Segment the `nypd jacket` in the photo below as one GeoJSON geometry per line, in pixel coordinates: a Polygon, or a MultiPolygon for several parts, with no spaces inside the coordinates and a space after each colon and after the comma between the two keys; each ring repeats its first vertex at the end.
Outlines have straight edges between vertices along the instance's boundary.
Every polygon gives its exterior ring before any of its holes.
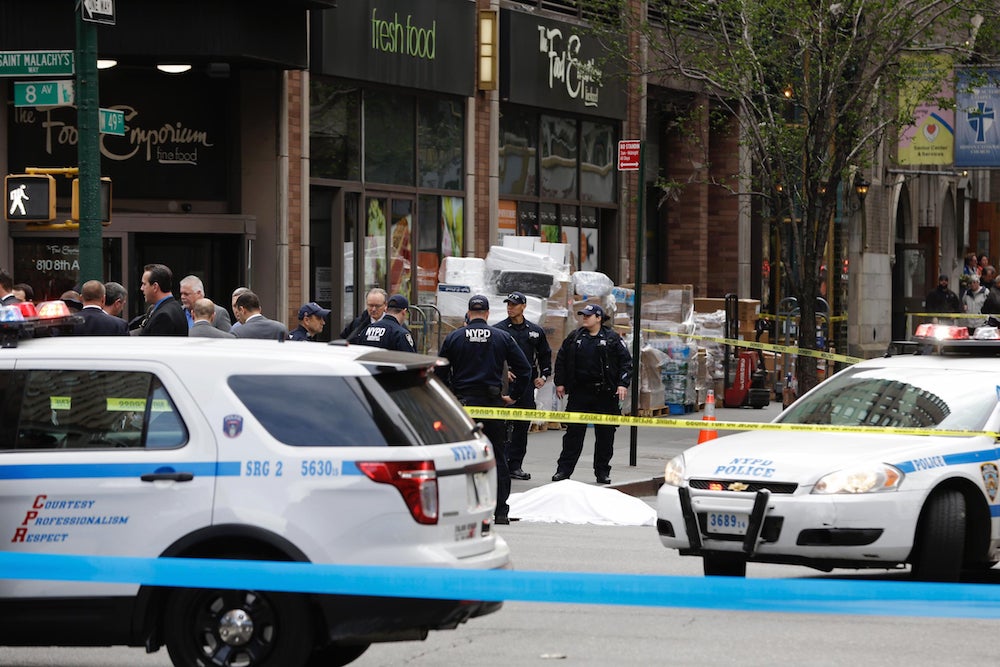
{"type": "Polygon", "coordinates": [[[597,359],[581,359],[578,354],[583,338],[589,335],[583,326],[570,334],[564,341],[556,357],[554,381],[555,386],[564,386],[568,394],[572,393],[577,380],[577,367],[595,364],[599,365],[602,382],[610,392],[621,386],[627,387],[631,384],[632,358],[621,336],[609,328],[602,326],[596,335],[598,355],[597,359]]]}
{"type": "Polygon", "coordinates": [[[525,356],[511,335],[502,330],[489,326],[485,320],[473,319],[468,325],[449,334],[439,350],[439,355],[449,360],[450,364],[439,369],[438,374],[447,383],[456,395],[461,396],[471,393],[481,393],[488,389],[496,391],[498,396],[503,383],[504,363],[516,377],[509,385],[508,395],[516,401],[527,388],[531,375],[531,369],[525,356]]]}

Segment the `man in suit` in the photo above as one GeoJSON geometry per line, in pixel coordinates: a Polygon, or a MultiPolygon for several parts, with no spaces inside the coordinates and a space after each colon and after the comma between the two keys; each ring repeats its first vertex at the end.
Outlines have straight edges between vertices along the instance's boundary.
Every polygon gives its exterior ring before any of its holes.
{"type": "Polygon", "coordinates": [[[106,291],[105,285],[96,279],[85,282],[81,289],[81,296],[83,307],[78,314],[85,320],[74,327],[74,334],[94,336],[128,335],[127,325],[124,320],[107,314],[102,308],[105,299],[106,291]]]}
{"type": "Polygon", "coordinates": [[[105,300],[103,308],[106,313],[116,318],[120,318],[127,302],[127,290],[119,282],[110,281],[105,284],[105,300]]]}
{"type": "MultiPolygon", "coordinates": [[[[180,281],[180,299],[190,328],[194,321],[192,310],[193,306],[196,301],[205,297],[203,283],[201,279],[193,275],[188,275],[180,281]]],[[[229,332],[231,327],[229,312],[222,306],[215,305],[215,315],[213,319],[213,326],[224,332],[229,332]]]]}
{"type": "Polygon", "coordinates": [[[15,305],[20,302],[13,293],[13,280],[11,275],[4,270],[0,268],[0,305],[8,306],[9,305],[15,305]]]}
{"type": "Polygon", "coordinates": [[[376,287],[369,290],[366,294],[366,309],[348,325],[341,331],[339,337],[342,339],[349,340],[357,334],[367,328],[370,324],[379,320],[385,315],[389,296],[384,289],[376,287]]]}
{"type": "Polygon", "coordinates": [[[187,336],[188,330],[187,321],[180,304],[172,295],[172,271],[163,264],[149,264],[144,267],[140,288],[146,303],[151,309],[144,323],[139,330],[138,335],[187,336]]]}
{"type": "Polygon", "coordinates": [[[217,328],[213,324],[213,320],[216,316],[217,310],[217,306],[210,300],[206,298],[200,298],[195,301],[191,310],[194,321],[188,332],[188,337],[225,338],[233,339],[234,335],[227,331],[223,331],[217,328]]]}
{"type": "Polygon", "coordinates": [[[288,334],[287,327],[280,322],[269,319],[262,315],[259,298],[253,291],[246,291],[237,298],[235,308],[235,315],[242,325],[233,332],[236,338],[252,338],[273,340],[280,339],[287,339],[288,334]]]}

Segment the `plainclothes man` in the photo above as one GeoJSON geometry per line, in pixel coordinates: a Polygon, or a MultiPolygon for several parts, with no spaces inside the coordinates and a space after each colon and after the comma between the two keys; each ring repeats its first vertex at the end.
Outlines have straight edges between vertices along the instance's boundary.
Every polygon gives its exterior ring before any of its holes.
{"type": "Polygon", "coordinates": [[[120,318],[126,304],[127,298],[127,290],[118,282],[110,281],[105,284],[105,302],[103,308],[107,314],[120,318]]]}
{"type": "MultiPolygon", "coordinates": [[[[569,396],[565,411],[616,415],[621,415],[621,405],[631,380],[632,359],[623,339],[611,329],[603,326],[605,316],[602,307],[590,303],[577,312],[583,317],[583,325],[566,338],[557,354],[554,379],[557,397],[569,396]]],[[[568,424],[562,443],[562,449],[552,481],[557,482],[571,477],[582,451],[588,424],[568,424]]],[[[594,424],[595,440],[593,468],[597,484],[611,484],[610,472],[616,426],[594,424]]]]}
{"type": "Polygon", "coordinates": [[[287,328],[280,322],[266,318],[261,312],[259,297],[250,290],[240,295],[236,301],[236,316],[242,325],[232,333],[238,338],[251,338],[275,340],[280,339],[286,339],[288,335],[287,328]]]}
{"type": "Polygon", "coordinates": [[[81,298],[83,306],[79,313],[83,318],[83,322],[74,327],[74,335],[104,336],[117,335],[128,336],[127,323],[120,318],[107,314],[102,307],[105,301],[106,289],[104,284],[97,280],[92,280],[85,282],[81,289],[81,298]]]}
{"type": "MultiPolygon", "coordinates": [[[[488,325],[489,301],[485,296],[475,295],[469,300],[467,316],[469,324],[448,334],[438,354],[449,361],[449,365],[441,367],[438,372],[464,406],[503,407],[513,405],[526,389],[532,372],[527,359],[511,335],[488,325]],[[505,363],[514,377],[509,384],[509,394],[502,395],[505,363]]],[[[505,420],[483,419],[483,431],[493,445],[498,479],[498,490],[494,519],[497,524],[509,524],[509,507],[507,502],[510,492],[510,481],[505,449],[505,420]]]]}
{"type": "MultiPolygon", "coordinates": [[[[205,298],[203,281],[195,275],[188,275],[180,281],[180,298],[189,326],[193,325],[194,319],[191,310],[194,304],[198,299],[205,298]]],[[[228,332],[231,327],[231,323],[228,311],[222,306],[215,306],[216,312],[213,321],[213,326],[222,331],[228,332]]]]}
{"type": "Polygon", "coordinates": [[[187,336],[188,325],[181,306],[172,293],[172,271],[163,264],[149,264],[144,267],[140,287],[147,305],[151,308],[140,329],[138,335],[154,335],[187,336]]]}
{"type": "Polygon", "coordinates": [[[298,312],[299,325],[289,333],[289,339],[299,341],[315,341],[318,334],[321,333],[326,323],[326,318],[330,315],[330,310],[321,307],[315,302],[309,302],[301,306],[298,312]]]}
{"type": "MultiPolygon", "coordinates": [[[[530,384],[519,400],[513,404],[515,408],[536,409],[534,390],[542,387],[551,374],[552,352],[542,327],[523,318],[528,298],[521,292],[512,292],[504,300],[507,306],[508,317],[497,324],[496,328],[506,331],[513,337],[526,357],[531,367],[530,384]]],[[[507,454],[510,477],[517,480],[530,480],[532,476],[521,469],[526,452],[530,422],[523,420],[512,420],[507,423],[508,444],[507,454]]]]}
{"type": "Polygon", "coordinates": [[[378,347],[391,350],[410,352],[416,352],[412,336],[403,323],[409,306],[408,300],[402,295],[396,293],[387,302],[385,315],[381,319],[372,322],[367,326],[362,328],[349,339],[349,343],[378,347]]]}
{"type": "Polygon", "coordinates": [[[366,309],[347,326],[341,331],[339,336],[341,339],[350,340],[352,336],[372,322],[380,320],[384,316],[387,305],[388,295],[384,289],[376,287],[369,290],[366,295],[366,309]]]}
{"type": "Polygon", "coordinates": [[[194,301],[191,311],[194,321],[188,332],[188,337],[225,338],[233,339],[234,335],[227,331],[222,331],[214,326],[213,321],[217,314],[217,304],[206,298],[201,298],[194,301]]]}

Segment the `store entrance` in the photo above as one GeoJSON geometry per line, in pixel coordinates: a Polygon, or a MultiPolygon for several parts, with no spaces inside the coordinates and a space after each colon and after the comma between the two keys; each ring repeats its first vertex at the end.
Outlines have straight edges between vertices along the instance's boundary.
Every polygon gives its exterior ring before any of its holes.
{"type": "Polygon", "coordinates": [[[142,296],[138,289],[143,268],[146,264],[159,263],[168,266],[174,274],[173,294],[179,298],[179,280],[190,274],[196,275],[202,279],[207,297],[228,309],[230,305],[230,296],[235,288],[242,285],[245,279],[241,264],[243,236],[231,234],[190,234],[136,233],[133,237],[134,246],[130,270],[129,283],[136,287],[128,298],[129,319],[139,314],[144,308],[142,296]]]}

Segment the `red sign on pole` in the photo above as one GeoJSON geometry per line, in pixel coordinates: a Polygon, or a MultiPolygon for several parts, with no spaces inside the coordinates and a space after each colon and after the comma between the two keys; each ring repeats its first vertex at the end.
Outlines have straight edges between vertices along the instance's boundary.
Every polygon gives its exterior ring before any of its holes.
{"type": "Polygon", "coordinates": [[[618,171],[635,171],[639,169],[640,159],[640,140],[622,140],[618,142],[618,171]]]}

